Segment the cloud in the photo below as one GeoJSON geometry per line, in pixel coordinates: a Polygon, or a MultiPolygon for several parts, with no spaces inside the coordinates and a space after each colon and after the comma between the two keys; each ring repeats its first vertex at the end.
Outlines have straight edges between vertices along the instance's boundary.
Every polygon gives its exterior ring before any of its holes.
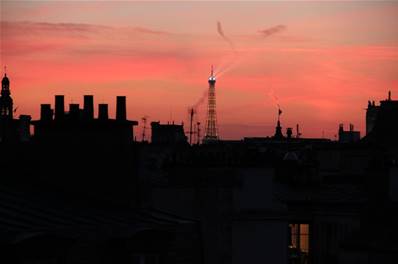
{"type": "Polygon", "coordinates": [[[260,30],[257,31],[264,37],[268,37],[269,36],[285,30],[286,30],[286,26],[282,25],[278,25],[276,26],[260,30]]]}

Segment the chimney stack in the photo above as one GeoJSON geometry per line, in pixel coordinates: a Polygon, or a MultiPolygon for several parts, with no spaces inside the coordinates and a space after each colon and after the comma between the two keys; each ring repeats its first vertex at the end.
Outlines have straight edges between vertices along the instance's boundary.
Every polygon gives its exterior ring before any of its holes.
{"type": "Polygon", "coordinates": [[[58,120],[62,119],[64,116],[64,111],[65,113],[64,106],[64,96],[62,95],[55,95],[55,119],[58,120]]]}
{"type": "Polygon", "coordinates": [[[293,130],[292,128],[287,128],[286,135],[287,135],[287,139],[291,139],[292,138],[293,130]]]}
{"type": "Polygon", "coordinates": [[[93,95],[84,95],[84,115],[86,119],[90,119],[90,120],[94,118],[94,108],[93,95]]]}
{"type": "Polygon", "coordinates": [[[78,119],[79,117],[80,108],[79,110],[79,104],[70,104],[69,107],[69,116],[73,119],[78,119]]]}
{"type": "Polygon", "coordinates": [[[51,105],[49,104],[41,104],[40,120],[43,121],[47,122],[52,121],[53,114],[53,110],[51,109],[51,105]]]}
{"type": "Polygon", "coordinates": [[[122,121],[126,120],[126,97],[124,96],[117,96],[116,113],[116,120],[118,120],[122,121]]]}
{"type": "Polygon", "coordinates": [[[98,119],[101,120],[108,120],[108,105],[106,104],[99,104],[98,107],[99,105],[98,112],[98,119]]]}

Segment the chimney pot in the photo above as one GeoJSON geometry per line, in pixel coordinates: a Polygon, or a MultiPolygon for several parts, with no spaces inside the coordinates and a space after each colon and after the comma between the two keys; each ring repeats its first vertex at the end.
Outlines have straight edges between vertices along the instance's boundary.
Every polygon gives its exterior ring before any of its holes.
{"type": "Polygon", "coordinates": [[[64,116],[65,109],[64,108],[64,95],[55,95],[55,119],[58,120],[63,118],[64,116]]]}
{"type": "Polygon", "coordinates": [[[84,95],[84,105],[83,109],[84,111],[84,115],[86,119],[93,119],[94,117],[94,99],[93,95],[84,95]]]}
{"type": "Polygon", "coordinates": [[[117,96],[116,114],[116,120],[126,120],[126,96],[117,96]]]}

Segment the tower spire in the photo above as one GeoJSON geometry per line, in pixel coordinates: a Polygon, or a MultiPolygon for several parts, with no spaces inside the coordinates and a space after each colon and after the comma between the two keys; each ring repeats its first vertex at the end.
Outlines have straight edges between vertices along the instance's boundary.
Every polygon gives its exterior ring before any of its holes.
{"type": "Polygon", "coordinates": [[[12,119],[13,117],[13,101],[10,95],[10,83],[9,79],[6,74],[6,66],[4,66],[4,70],[5,70],[4,76],[2,80],[2,85],[0,95],[0,118],[8,118],[12,119]]]}
{"type": "Polygon", "coordinates": [[[213,66],[212,64],[211,71],[211,75],[208,80],[209,85],[208,96],[208,101],[207,116],[205,130],[205,134],[204,141],[214,141],[219,139],[218,136],[218,131],[216,113],[216,103],[215,88],[216,78],[214,75],[214,71],[213,66]]]}
{"type": "Polygon", "coordinates": [[[282,128],[280,124],[280,116],[282,113],[282,109],[281,111],[279,104],[278,106],[278,114],[277,125],[275,131],[274,138],[277,139],[283,139],[284,137],[282,133],[282,128]]]}

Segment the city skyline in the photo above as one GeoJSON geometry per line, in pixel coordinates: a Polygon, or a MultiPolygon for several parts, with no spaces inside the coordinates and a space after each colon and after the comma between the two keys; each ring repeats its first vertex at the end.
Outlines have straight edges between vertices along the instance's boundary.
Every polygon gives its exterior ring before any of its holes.
{"type": "MultiPolygon", "coordinates": [[[[1,62],[6,65],[17,114],[31,114],[34,119],[38,119],[40,102],[52,102],[53,94],[65,94],[73,102],[82,104],[82,94],[96,94],[97,103],[113,103],[113,94],[125,94],[128,98],[128,119],[138,120],[147,115],[151,121],[188,123],[188,108],[196,103],[207,89],[207,79],[210,73],[210,65],[214,64],[216,69],[229,68],[217,80],[217,108],[221,139],[237,139],[247,136],[271,136],[275,128],[278,110],[276,104],[280,104],[283,111],[281,118],[283,129],[300,124],[303,136],[335,138],[339,123],[352,123],[364,134],[366,101],[386,99],[388,89],[395,96],[397,82],[398,46],[398,29],[392,26],[398,19],[394,15],[398,9],[398,4],[393,2],[373,3],[277,3],[273,2],[245,3],[159,3],[163,8],[152,8],[155,3],[133,2],[73,2],[2,2],[1,41],[1,62]],[[261,31],[281,25],[286,28],[266,38],[261,31]],[[219,23],[232,45],[220,36],[216,23],[219,23]]],[[[201,105],[200,118],[204,122],[206,102],[201,105]]],[[[114,115],[114,109],[110,109],[110,116],[114,115]]]]}

